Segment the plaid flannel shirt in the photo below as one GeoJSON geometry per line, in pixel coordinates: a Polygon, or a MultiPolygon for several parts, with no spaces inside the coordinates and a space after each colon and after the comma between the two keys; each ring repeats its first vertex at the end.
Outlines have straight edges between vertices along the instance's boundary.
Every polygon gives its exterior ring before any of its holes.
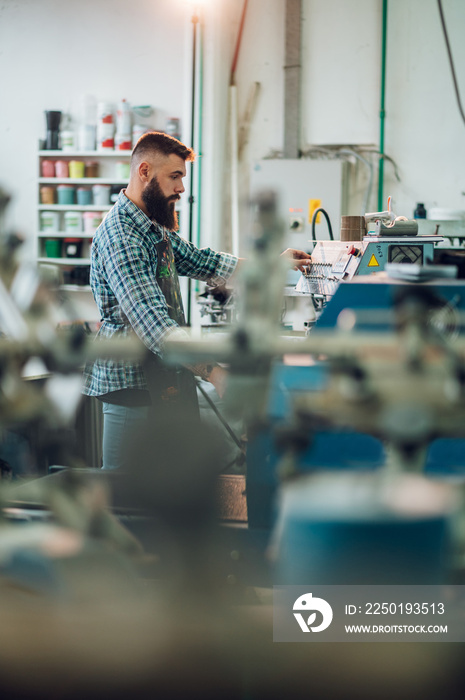
{"type": "MultiPolygon", "coordinates": [[[[167,336],[180,327],[170,317],[165,299],[156,280],[157,260],[156,244],[162,240],[165,233],[163,228],[149,219],[122,191],[116,203],[97,230],[92,242],[90,280],[93,295],[99,309],[102,323],[96,338],[124,337],[135,333],[151,352],[162,356],[164,342],[167,336]]],[[[207,282],[214,286],[224,283],[233,273],[237,264],[237,258],[229,254],[215,252],[208,248],[199,249],[176,234],[169,232],[177,271],[181,275],[207,282]]],[[[147,389],[141,364],[107,359],[100,359],[86,365],[84,372],[83,394],[97,396],[126,388],[147,389]]]]}

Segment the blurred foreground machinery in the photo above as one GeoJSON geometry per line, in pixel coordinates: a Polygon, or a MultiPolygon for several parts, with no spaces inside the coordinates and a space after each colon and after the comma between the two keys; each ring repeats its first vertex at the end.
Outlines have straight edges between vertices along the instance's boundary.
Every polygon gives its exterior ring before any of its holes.
{"type": "MultiPolygon", "coordinates": [[[[134,473],[107,475],[92,469],[68,469],[15,489],[2,488],[0,570],[2,634],[0,638],[0,688],[2,697],[28,700],[131,697],[267,699],[308,698],[309,687],[318,698],[347,698],[348,691],[363,699],[417,696],[460,698],[463,686],[461,653],[445,644],[399,645],[286,645],[273,643],[271,591],[251,584],[235,595],[243,549],[231,545],[223,568],[224,528],[218,528],[215,505],[218,447],[212,431],[192,425],[180,415],[177,423],[162,418],[153,431],[135,437],[132,447],[134,473]],[[145,552],[129,530],[143,534],[145,552]]],[[[265,426],[276,432],[269,413],[276,386],[275,360],[288,353],[331,357],[327,367],[355,367],[355,390],[341,393],[363,406],[357,354],[364,341],[347,329],[293,343],[280,337],[281,292],[285,273],[279,254],[283,237],[271,196],[260,199],[253,251],[243,274],[240,322],[228,338],[169,345],[173,362],[199,357],[227,361],[231,368],[227,410],[245,415],[253,437],[265,426]],[[343,364],[336,336],[349,337],[347,362],[343,364]]],[[[43,307],[27,304],[19,310],[10,284],[6,281],[4,298],[12,297],[14,319],[23,318],[24,336],[5,339],[1,352],[3,413],[19,419],[49,415],[55,427],[62,424],[40,393],[32,395],[21,385],[21,368],[28,357],[39,357],[50,371],[73,374],[84,359],[107,349],[88,347],[86,340],[72,333],[58,338],[55,320],[38,312],[55,308],[48,300],[43,307]],[[29,323],[31,308],[38,309],[29,323]]],[[[304,395],[302,408],[294,398],[293,387],[280,380],[277,387],[289,403],[280,439],[283,455],[279,469],[283,476],[298,474],[300,456],[315,434],[310,398],[304,395]]],[[[276,573],[296,582],[295,557],[301,559],[308,575],[308,552],[318,553],[322,562],[330,558],[332,539],[319,549],[288,535],[282,522],[272,542],[269,527],[241,529],[245,536],[259,530],[276,550],[276,573]],[[280,553],[278,535],[286,541],[287,560],[280,553]]],[[[412,494],[403,479],[395,475],[389,484],[365,482],[358,492],[357,508],[375,488],[378,502],[391,514],[412,494]],[[389,499],[385,487],[397,486],[389,499]]],[[[423,503],[424,485],[419,476],[412,487],[420,497],[422,513],[436,511],[431,530],[435,535],[429,550],[436,553],[442,530],[436,527],[454,507],[448,497],[436,491],[423,503]]],[[[331,498],[339,492],[345,504],[354,492],[335,474],[334,488],[317,487],[324,520],[330,523],[331,498]]],[[[290,496],[280,515],[296,516],[311,530],[312,508],[295,504],[290,496]]],[[[368,533],[374,521],[367,516],[353,534],[352,552],[361,541],[361,558],[369,549],[357,535],[368,533]]],[[[257,466],[249,457],[248,492],[250,517],[255,513],[250,489],[257,466]]],[[[419,344],[412,343],[409,356],[414,365],[426,363],[419,344]]],[[[393,550],[399,553],[406,518],[399,516],[400,531],[393,550]]],[[[108,353],[137,352],[137,348],[111,346],[108,353]]],[[[436,557],[425,574],[437,574],[436,557]]],[[[324,400],[316,412],[327,420],[324,400]]],[[[461,362],[451,356],[451,375],[461,362]]],[[[417,529],[409,540],[412,546],[420,540],[417,529]]],[[[244,580],[251,582],[250,570],[242,569],[244,580]]],[[[266,565],[262,550],[255,553],[266,565]]],[[[4,332],[13,333],[14,322],[4,332]]]]}
{"type": "MultiPolygon", "coordinates": [[[[280,336],[278,289],[283,289],[283,273],[271,272],[269,265],[283,245],[272,204],[266,198],[259,202],[259,226],[238,297],[247,302],[229,339],[171,343],[172,357],[184,363],[195,356],[227,362],[232,372],[226,398],[230,412],[244,411],[249,427],[246,486],[249,533],[266,533],[276,555],[278,538],[269,533],[282,531],[283,500],[292,480],[302,490],[309,472],[350,470],[352,478],[372,485],[378,495],[398,481],[400,497],[404,480],[422,495],[437,488],[442,510],[433,517],[428,502],[418,505],[417,533],[437,516],[438,537],[433,539],[442,554],[430,559],[443,564],[428,573],[432,580],[451,575],[463,547],[462,535],[455,543],[457,558],[446,557],[448,519],[461,508],[454,495],[444,500],[440,496],[449,486],[425,476],[425,464],[434,450],[446,450],[435,459],[443,465],[442,483],[451,472],[465,473],[465,459],[454,465],[453,455],[462,454],[465,435],[463,304],[465,284],[454,279],[455,269],[436,270],[447,279],[424,282],[436,274],[433,263],[433,239],[417,240],[411,222],[396,219],[390,228],[375,214],[377,235],[362,243],[367,251],[395,265],[402,253],[407,257],[400,262],[408,281],[363,276],[345,279],[344,269],[357,257],[348,252],[346,242],[337,242],[341,275],[316,325],[306,338],[292,339],[280,336]],[[415,264],[406,252],[418,245],[415,264]],[[444,468],[447,460],[452,470],[444,468]]],[[[407,575],[401,535],[397,541],[398,563],[395,556],[387,568],[373,564],[355,569],[353,582],[369,582],[394,573],[399,582],[421,580],[427,575],[421,568],[407,575]]],[[[406,528],[415,518],[407,512],[397,518],[395,503],[384,511],[381,496],[378,507],[358,525],[367,532],[376,516],[386,520],[387,544],[391,527],[406,528]]],[[[364,512],[359,503],[351,505],[346,473],[341,493],[350,518],[364,512]]],[[[295,556],[312,559],[312,547],[302,541],[295,556]]],[[[284,573],[279,564],[270,574],[298,584],[284,573]]],[[[334,480],[330,480],[327,518],[330,513],[334,480]]],[[[365,559],[369,563],[372,550],[365,551],[365,559]]],[[[348,572],[338,571],[342,582],[348,572]]]]}

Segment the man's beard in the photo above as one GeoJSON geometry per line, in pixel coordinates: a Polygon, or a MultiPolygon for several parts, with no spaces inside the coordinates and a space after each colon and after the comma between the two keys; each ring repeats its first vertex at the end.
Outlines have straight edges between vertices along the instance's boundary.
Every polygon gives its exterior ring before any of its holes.
{"type": "Polygon", "coordinates": [[[165,197],[162,192],[161,188],[156,177],[153,177],[149,184],[142,194],[142,199],[145,205],[149,218],[170,231],[178,231],[178,217],[175,208],[175,201],[179,199],[179,195],[173,195],[169,197],[165,197]]]}

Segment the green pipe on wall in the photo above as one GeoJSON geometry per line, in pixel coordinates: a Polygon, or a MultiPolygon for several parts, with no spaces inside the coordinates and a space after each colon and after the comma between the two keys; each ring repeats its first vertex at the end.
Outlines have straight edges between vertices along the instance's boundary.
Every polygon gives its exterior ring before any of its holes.
{"type": "Polygon", "coordinates": [[[203,87],[204,59],[203,55],[204,29],[203,21],[201,21],[199,28],[200,32],[199,43],[199,89],[198,98],[199,102],[198,113],[198,141],[197,145],[198,161],[198,175],[197,198],[197,237],[196,244],[199,248],[201,244],[201,203],[202,181],[202,148],[203,126],[203,87]]]}
{"type": "Polygon", "coordinates": [[[383,193],[384,183],[384,145],[385,123],[385,90],[386,68],[387,34],[387,8],[388,0],[383,0],[382,13],[382,40],[381,63],[381,79],[380,102],[380,128],[379,151],[378,189],[378,211],[383,211],[383,207],[384,197],[383,193]]]}
{"type": "MultiPolygon", "coordinates": [[[[203,118],[203,94],[204,60],[203,52],[204,36],[204,29],[203,18],[200,19],[199,26],[199,80],[198,103],[198,122],[197,153],[197,192],[196,245],[199,249],[201,246],[201,215],[202,193],[202,156],[203,118]]],[[[199,293],[200,287],[199,282],[195,280],[195,293],[199,293]]]]}

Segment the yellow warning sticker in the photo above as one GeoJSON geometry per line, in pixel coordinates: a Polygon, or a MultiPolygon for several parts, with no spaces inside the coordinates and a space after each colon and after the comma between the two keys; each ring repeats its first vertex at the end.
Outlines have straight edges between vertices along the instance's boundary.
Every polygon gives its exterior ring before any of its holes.
{"type": "Polygon", "coordinates": [[[379,267],[379,264],[374,254],[372,254],[367,266],[370,267],[379,267]]]}
{"type": "MultiPolygon", "coordinates": [[[[315,211],[317,209],[321,207],[321,199],[309,199],[308,216],[308,222],[310,223],[312,222],[312,218],[315,211]]],[[[322,214],[318,213],[316,218],[315,223],[320,223],[321,219],[321,215],[322,214]]]]}

